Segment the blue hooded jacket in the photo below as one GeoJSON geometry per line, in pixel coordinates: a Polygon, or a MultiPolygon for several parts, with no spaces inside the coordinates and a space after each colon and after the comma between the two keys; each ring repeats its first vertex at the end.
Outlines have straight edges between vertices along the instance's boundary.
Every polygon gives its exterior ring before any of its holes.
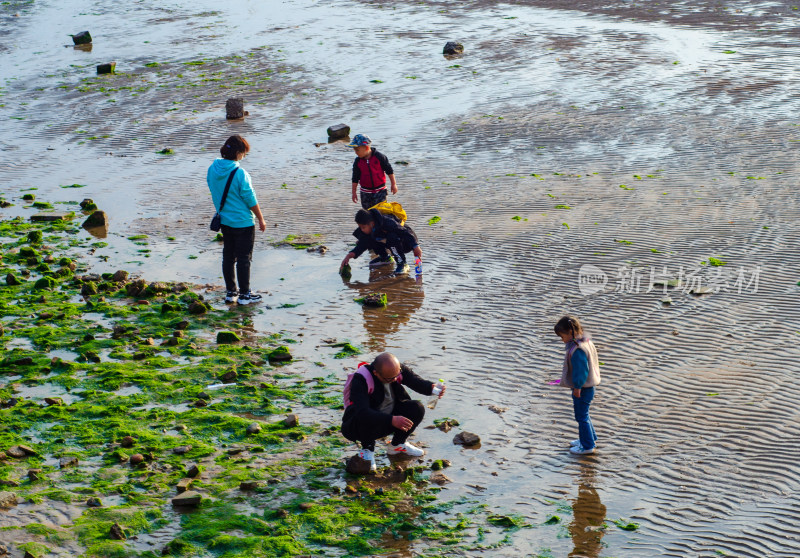
{"type": "Polygon", "coordinates": [[[255,218],[250,208],[258,204],[255,193],[252,187],[250,175],[240,167],[238,162],[220,158],[216,158],[207,171],[207,182],[215,208],[219,211],[219,207],[226,184],[231,172],[235,169],[239,169],[234,176],[221,214],[221,224],[235,228],[243,228],[253,226],[255,222],[255,218]]]}

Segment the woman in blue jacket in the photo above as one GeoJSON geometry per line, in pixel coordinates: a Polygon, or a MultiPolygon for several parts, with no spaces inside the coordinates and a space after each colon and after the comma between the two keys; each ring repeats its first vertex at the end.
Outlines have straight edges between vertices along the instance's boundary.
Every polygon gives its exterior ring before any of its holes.
{"type": "Polygon", "coordinates": [[[260,302],[262,297],[250,290],[250,266],[254,244],[256,218],[261,232],[266,231],[266,223],[263,217],[252,185],[250,175],[238,164],[250,150],[249,144],[241,135],[232,135],[220,149],[221,158],[217,158],[208,169],[207,181],[214,205],[221,218],[221,229],[223,236],[223,248],[222,269],[227,291],[225,302],[232,303],[238,300],[239,304],[245,305],[260,302]],[[227,184],[231,184],[221,210],[220,207],[227,184]],[[236,282],[237,277],[239,288],[237,293],[236,282]]]}

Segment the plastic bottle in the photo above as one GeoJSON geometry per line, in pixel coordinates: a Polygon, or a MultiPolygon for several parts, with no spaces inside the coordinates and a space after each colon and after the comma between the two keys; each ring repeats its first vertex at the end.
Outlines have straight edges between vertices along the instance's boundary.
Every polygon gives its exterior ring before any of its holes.
{"type": "Polygon", "coordinates": [[[427,406],[430,409],[434,409],[438,403],[439,397],[444,387],[444,381],[440,379],[438,384],[434,384],[432,389],[431,398],[427,406]]]}
{"type": "Polygon", "coordinates": [[[418,276],[422,275],[422,266],[421,259],[422,258],[418,257],[415,260],[415,274],[418,276]]]}

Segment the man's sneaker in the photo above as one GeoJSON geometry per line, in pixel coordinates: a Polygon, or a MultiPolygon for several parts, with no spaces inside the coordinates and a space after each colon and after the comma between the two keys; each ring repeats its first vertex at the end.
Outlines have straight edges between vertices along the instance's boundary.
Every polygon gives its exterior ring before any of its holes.
{"type": "Polygon", "coordinates": [[[387,451],[387,455],[405,455],[411,457],[419,457],[425,454],[425,451],[407,442],[406,443],[390,447],[387,451]]]}
{"type": "Polygon", "coordinates": [[[595,448],[584,448],[580,445],[570,447],[570,452],[574,454],[580,455],[591,454],[595,452],[595,448]]]}
{"type": "Polygon", "coordinates": [[[580,446],[580,439],[576,439],[570,442],[570,446],[573,447],[580,446]]]}
{"type": "Polygon", "coordinates": [[[366,449],[361,449],[359,453],[359,457],[365,461],[370,461],[370,470],[374,472],[376,471],[376,465],[374,455],[374,451],[366,449]]]}
{"type": "Polygon", "coordinates": [[[236,302],[236,301],[238,297],[238,293],[235,291],[227,291],[226,294],[225,299],[225,303],[231,303],[236,302]]]}
{"type": "Polygon", "coordinates": [[[393,262],[392,257],[387,254],[382,256],[378,256],[372,259],[369,263],[369,267],[376,267],[389,264],[393,262]]]}
{"type": "Polygon", "coordinates": [[[238,304],[242,305],[254,304],[262,301],[262,296],[258,294],[252,293],[250,290],[245,293],[240,293],[238,299],[238,304]]]}
{"type": "Polygon", "coordinates": [[[394,272],[396,275],[408,273],[410,269],[407,263],[405,262],[399,262],[394,272]]]}

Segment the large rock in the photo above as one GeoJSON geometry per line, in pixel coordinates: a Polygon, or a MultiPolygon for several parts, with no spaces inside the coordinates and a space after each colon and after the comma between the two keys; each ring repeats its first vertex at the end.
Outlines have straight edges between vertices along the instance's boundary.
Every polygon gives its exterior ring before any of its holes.
{"type": "Polygon", "coordinates": [[[71,35],[74,44],[77,45],[88,44],[92,43],[92,38],[89,31],[85,31],[75,34],[71,35]]]}
{"type": "Polygon", "coordinates": [[[0,491],[0,508],[9,508],[17,505],[17,496],[15,493],[6,491],[0,491]]]}
{"type": "Polygon", "coordinates": [[[464,46],[460,42],[450,41],[446,43],[443,49],[443,55],[456,55],[464,53],[464,46]]]}
{"type": "Polygon", "coordinates": [[[292,360],[291,354],[287,346],[281,346],[270,352],[267,356],[270,362],[284,362],[292,360]]]}
{"type": "Polygon", "coordinates": [[[193,301],[188,308],[189,313],[195,315],[201,315],[206,313],[208,309],[205,304],[199,301],[193,301]]]}
{"type": "Polygon", "coordinates": [[[348,137],[350,133],[350,127],[343,123],[339,123],[341,124],[334,125],[327,128],[327,134],[330,140],[334,140],[343,139],[348,137]]]}
{"type": "Polygon", "coordinates": [[[465,431],[459,433],[454,437],[453,442],[454,444],[466,446],[474,446],[480,444],[480,437],[476,434],[465,431]]]}
{"type": "Polygon", "coordinates": [[[218,331],[216,340],[217,344],[229,344],[236,343],[242,339],[234,332],[230,331],[218,331]]]}
{"type": "Polygon", "coordinates": [[[299,417],[295,414],[287,414],[282,423],[288,428],[292,428],[297,427],[299,423],[299,417]]]}
{"type": "Polygon", "coordinates": [[[184,478],[179,480],[176,486],[177,493],[181,494],[186,492],[190,488],[192,484],[194,479],[190,478],[184,478]]]}
{"type": "Polygon", "coordinates": [[[97,74],[112,74],[115,72],[115,68],[116,62],[112,61],[112,62],[100,64],[96,66],[97,74]]]}
{"type": "Polygon", "coordinates": [[[226,119],[240,119],[244,118],[245,114],[244,107],[244,98],[229,98],[226,102],[226,119]]]}
{"type": "Polygon", "coordinates": [[[64,211],[43,211],[35,214],[30,217],[31,221],[45,222],[58,221],[70,220],[76,215],[72,212],[64,211]]]}
{"type": "Polygon", "coordinates": [[[82,225],[83,228],[108,227],[108,219],[106,214],[103,210],[99,210],[94,212],[86,219],[82,225]]]}
{"type": "Polygon", "coordinates": [[[247,434],[251,435],[260,433],[261,431],[261,427],[259,423],[255,422],[249,425],[246,430],[247,434]]]}
{"type": "Polygon", "coordinates": [[[348,459],[346,467],[346,472],[357,475],[365,475],[371,473],[371,462],[363,459],[357,454],[348,459]]]}
{"type": "Polygon", "coordinates": [[[111,526],[109,535],[111,539],[116,540],[126,540],[127,538],[122,528],[119,524],[115,523],[111,526]]]}
{"type": "Polygon", "coordinates": [[[171,502],[175,506],[185,507],[186,506],[195,506],[201,503],[202,499],[202,495],[195,491],[189,490],[173,498],[171,502]]]}
{"type": "Polygon", "coordinates": [[[68,457],[64,457],[59,460],[59,467],[62,469],[78,465],[79,461],[77,457],[72,456],[68,457]]]}
{"type": "Polygon", "coordinates": [[[6,284],[9,286],[17,286],[22,284],[22,282],[12,273],[8,273],[6,276],[6,284]]]}
{"type": "Polygon", "coordinates": [[[114,273],[112,277],[112,281],[116,283],[122,283],[126,282],[129,276],[128,272],[124,270],[119,270],[114,273]]]}

